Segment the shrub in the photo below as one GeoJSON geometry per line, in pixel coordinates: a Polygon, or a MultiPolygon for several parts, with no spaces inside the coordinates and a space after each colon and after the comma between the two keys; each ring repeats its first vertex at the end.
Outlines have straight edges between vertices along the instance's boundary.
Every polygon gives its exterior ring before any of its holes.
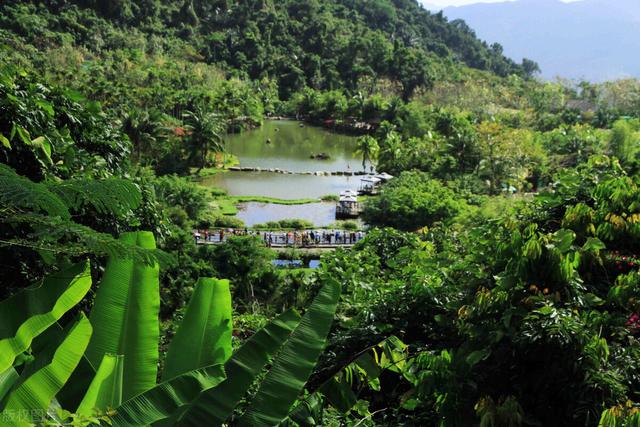
{"type": "Polygon", "coordinates": [[[384,187],[379,197],[369,199],[365,204],[365,209],[363,213],[363,218],[367,224],[378,226],[388,226],[407,231],[417,230],[425,226],[429,226],[438,221],[446,221],[456,215],[462,207],[462,202],[453,191],[445,186],[437,180],[431,179],[427,173],[412,171],[403,173],[384,187]]]}

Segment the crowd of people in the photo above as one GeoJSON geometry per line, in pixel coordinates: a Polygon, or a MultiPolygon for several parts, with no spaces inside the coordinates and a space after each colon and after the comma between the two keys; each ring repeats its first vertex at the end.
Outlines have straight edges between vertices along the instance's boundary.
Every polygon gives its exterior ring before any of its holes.
{"type": "Polygon", "coordinates": [[[335,230],[320,229],[316,230],[286,231],[266,231],[242,229],[219,229],[217,230],[195,230],[193,234],[196,244],[215,244],[225,242],[229,237],[238,236],[255,236],[261,238],[268,247],[279,246],[313,247],[326,246],[353,245],[365,237],[365,232],[361,231],[335,230]]]}

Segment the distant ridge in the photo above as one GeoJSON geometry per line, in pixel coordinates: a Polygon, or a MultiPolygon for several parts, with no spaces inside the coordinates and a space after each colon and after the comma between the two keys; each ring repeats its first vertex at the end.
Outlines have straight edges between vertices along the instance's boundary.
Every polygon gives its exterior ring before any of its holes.
{"type": "MultiPolygon", "coordinates": [[[[526,57],[539,63],[544,78],[560,77],[598,81],[629,77],[640,77],[640,60],[637,55],[640,50],[640,0],[585,0],[569,3],[565,3],[558,0],[519,0],[514,2],[478,3],[465,6],[444,8],[444,13],[450,20],[463,19],[477,34],[479,38],[491,43],[497,42],[503,46],[506,55],[515,59],[526,57]]],[[[426,2],[425,7],[438,10],[426,2]]]]}

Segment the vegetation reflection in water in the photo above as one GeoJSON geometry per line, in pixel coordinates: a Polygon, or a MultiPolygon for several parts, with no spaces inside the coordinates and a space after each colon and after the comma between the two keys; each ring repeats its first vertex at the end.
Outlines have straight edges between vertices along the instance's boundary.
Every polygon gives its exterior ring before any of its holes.
{"type": "Polygon", "coordinates": [[[293,218],[302,219],[310,222],[317,226],[327,226],[335,222],[335,204],[331,203],[316,203],[300,205],[286,205],[252,202],[241,204],[237,217],[250,227],[256,224],[293,218]]]}
{"type": "Polygon", "coordinates": [[[249,167],[276,168],[294,172],[319,171],[337,171],[358,170],[361,166],[359,159],[353,156],[356,150],[356,137],[334,133],[321,128],[302,124],[296,121],[288,120],[267,120],[260,128],[238,134],[227,136],[226,141],[227,150],[239,158],[241,166],[249,167]],[[329,157],[325,160],[311,159],[311,155],[325,154],[329,157]]]}
{"type": "Polygon", "coordinates": [[[206,185],[223,188],[232,196],[262,196],[274,198],[291,200],[295,199],[318,198],[330,194],[338,195],[342,191],[349,189],[357,189],[360,181],[358,177],[334,176],[288,175],[265,172],[228,172],[230,173],[217,174],[206,178],[201,182],[206,185]]]}

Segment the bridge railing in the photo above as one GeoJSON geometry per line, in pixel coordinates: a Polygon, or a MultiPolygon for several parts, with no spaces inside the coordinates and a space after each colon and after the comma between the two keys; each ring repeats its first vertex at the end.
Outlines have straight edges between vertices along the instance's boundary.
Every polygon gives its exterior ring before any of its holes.
{"type": "Polygon", "coordinates": [[[251,236],[259,238],[264,241],[265,245],[269,247],[280,247],[284,246],[299,247],[324,247],[351,246],[364,238],[367,234],[362,231],[336,230],[322,230],[286,231],[276,230],[272,231],[250,230],[218,229],[216,230],[194,230],[193,234],[196,244],[220,244],[226,242],[230,237],[245,236],[251,236]]]}

